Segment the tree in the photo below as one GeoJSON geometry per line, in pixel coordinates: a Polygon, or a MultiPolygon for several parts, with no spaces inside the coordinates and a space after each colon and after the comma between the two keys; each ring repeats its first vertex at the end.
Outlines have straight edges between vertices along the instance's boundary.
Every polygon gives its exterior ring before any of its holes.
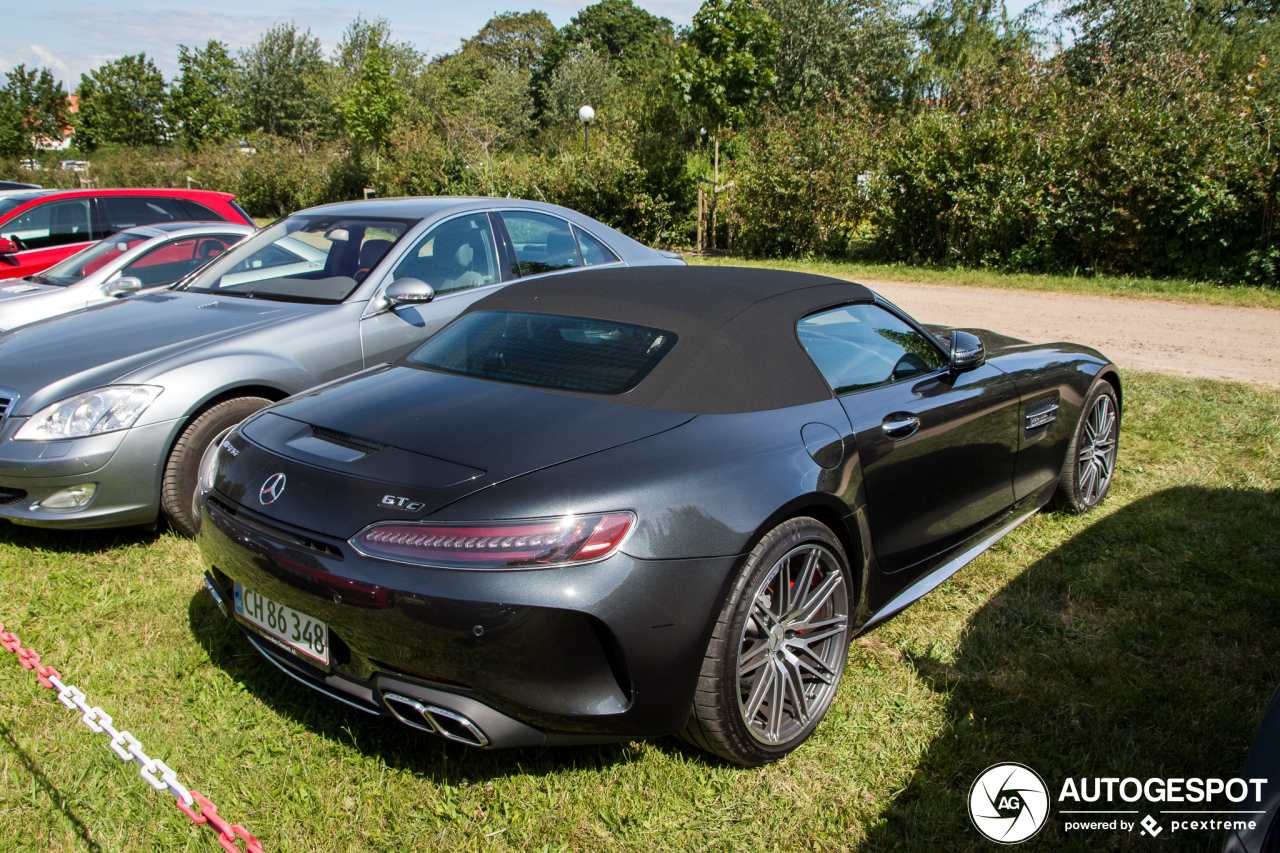
{"type": "Polygon", "coordinates": [[[0,90],[0,158],[17,158],[23,156],[29,152],[31,144],[30,138],[25,129],[22,110],[7,92],[0,90]]]}
{"type": "Polygon", "coordinates": [[[785,110],[801,110],[833,98],[863,97],[882,105],[898,98],[909,67],[910,46],[909,29],[900,12],[898,0],[764,0],[765,8],[780,28],[774,66],[779,104],[785,110]]]}
{"type": "Polygon", "coordinates": [[[335,129],[331,99],[326,93],[327,66],[323,58],[319,41],[308,30],[300,32],[294,22],[270,28],[255,45],[240,54],[236,101],[243,127],[248,130],[257,130],[293,139],[300,139],[307,134],[328,135],[335,129]]]}
{"type": "Polygon", "coordinates": [[[359,16],[348,25],[334,55],[333,66],[338,78],[334,97],[342,97],[348,89],[358,84],[368,56],[375,52],[388,73],[402,90],[410,88],[423,69],[424,56],[407,42],[393,40],[390,22],[382,16],[369,21],[359,16]]]}
{"type": "Polygon", "coordinates": [[[6,107],[9,117],[4,123],[13,135],[13,141],[1,145],[6,149],[13,148],[16,155],[31,155],[38,139],[61,140],[66,129],[70,126],[68,96],[61,82],[57,81],[50,70],[46,68],[28,70],[24,63],[6,73],[6,86],[0,90],[0,99],[11,106],[6,107]]]}
{"type": "Polygon", "coordinates": [[[553,71],[546,90],[546,115],[548,120],[554,123],[574,123],[578,121],[577,110],[583,105],[590,104],[599,112],[619,87],[620,81],[606,58],[588,44],[574,50],[553,71]]]}
{"type": "Polygon", "coordinates": [[[386,49],[373,46],[365,52],[358,82],[339,99],[338,104],[348,134],[357,141],[373,146],[377,156],[385,149],[403,104],[404,97],[392,72],[390,58],[386,49]]]}
{"type": "Polygon", "coordinates": [[[536,10],[526,13],[505,12],[489,20],[476,35],[464,43],[462,50],[474,53],[491,66],[518,69],[530,74],[536,73],[542,69],[549,48],[560,40],[560,35],[545,13],[536,10]]]}
{"type": "Polygon", "coordinates": [[[152,60],[143,52],[106,63],[90,73],[82,75],[77,91],[79,100],[75,138],[77,146],[90,150],[108,143],[136,146],[160,144],[165,134],[166,86],[163,76],[152,60]]]}
{"type": "Polygon", "coordinates": [[[677,78],[687,102],[715,129],[743,124],[757,107],[764,103],[772,91],[776,77],[773,68],[779,27],[756,0],[706,0],[695,15],[680,56],[677,78]]]}
{"type": "Polygon", "coordinates": [[[185,145],[193,149],[206,140],[226,139],[238,131],[238,117],[232,103],[235,66],[224,43],[210,39],[204,48],[192,50],[184,45],[179,45],[179,60],[180,72],[171,85],[169,104],[169,122],[185,145]]]}
{"type": "Polygon", "coordinates": [[[1066,7],[1059,15],[1059,20],[1068,23],[1075,32],[1075,43],[1064,53],[1064,62],[1078,82],[1090,84],[1098,79],[1102,67],[1113,63],[1132,64],[1161,59],[1175,53],[1189,52],[1192,20],[1191,8],[1185,0],[1080,0],[1066,7]]]}
{"type": "Polygon", "coordinates": [[[589,45],[607,57],[618,75],[629,83],[647,75],[654,65],[661,65],[675,53],[674,29],[669,19],[655,16],[636,6],[629,0],[601,0],[595,4],[580,11],[563,30],[563,40],[568,45],[589,45]]]}
{"type": "Polygon", "coordinates": [[[1025,57],[1034,49],[1034,36],[1025,18],[1009,19],[1003,0],[937,0],[918,13],[915,24],[921,47],[913,89],[919,95],[938,97],[944,94],[950,81],[958,74],[972,68],[993,68],[1004,65],[1015,57],[1025,57]]]}

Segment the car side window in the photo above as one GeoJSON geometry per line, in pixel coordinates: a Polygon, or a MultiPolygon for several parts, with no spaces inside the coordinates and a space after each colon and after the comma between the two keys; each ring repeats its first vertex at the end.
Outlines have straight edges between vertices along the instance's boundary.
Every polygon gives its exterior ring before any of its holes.
{"type": "Polygon", "coordinates": [[[142,225],[188,220],[187,214],[176,205],[173,199],[158,197],[124,196],[107,196],[99,199],[100,209],[105,217],[111,230],[121,231],[142,225]]]}
{"type": "Polygon", "coordinates": [[[481,213],[451,219],[430,230],[395,267],[391,280],[407,277],[418,279],[428,284],[439,294],[495,283],[499,281],[499,275],[494,235],[487,214],[481,213]]]}
{"type": "Polygon", "coordinates": [[[798,323],[797,330],[800,341],[834,392],[843,395],[929,374],[946,366],[947,360],[937,345],[903,321],[881,307],[869,303],[845,306],[806,317],[798,323]]]}
{"type": "Polygon", "coordinates": [[[525,276],[582,266],[582,261],[568,221],[549,215],[525,211],[509,211],[501,214],[511,239],[517,258],[521,275],[525,276]]]}
{"type": "Polygon", "coordinates": [[[137,259],[121,270],[121,276],[137,277],[145,287],[158,286],[174,282],[216,257],[236,242],[238,238],[230,235],[195,237],[173,241],[160,246],[137,259]]]}
{"type": "Polygon", "coordinates": [[[17,243],[21,250],[38,249],[90,241],[96,238],[91,234],[89,199],[82,198],[43,204],[12,219],[3,226],[2,236],[17,243]]]}
{"type": "Polygon", "coordinates": [[[574,225],[573,231],[577,239],[584,265],[593,265],[613,263],[618,262],[618,257],[606,246],[590,234],[574,225]]]}

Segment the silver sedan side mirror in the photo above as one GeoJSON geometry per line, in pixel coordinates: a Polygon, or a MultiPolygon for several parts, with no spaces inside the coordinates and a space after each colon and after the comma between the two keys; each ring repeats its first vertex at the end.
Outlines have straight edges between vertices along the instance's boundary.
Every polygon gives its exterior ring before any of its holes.
{"type": "Polygon", "coordinates": [[[106,284],[105,289],[107,296],[120,297],[139,292],[143,289],[143,284],[140,279],[130,276],[124,276],[106,284]]]}
{"type": "Polygon", "coordinates": [[[435,296],[435,291],[430,285],[418,279],[407,277],[395,279],[385,290],[384,295],[389,308],[393,308],[404,305],[419,305],[431,302],[435,296]]]}

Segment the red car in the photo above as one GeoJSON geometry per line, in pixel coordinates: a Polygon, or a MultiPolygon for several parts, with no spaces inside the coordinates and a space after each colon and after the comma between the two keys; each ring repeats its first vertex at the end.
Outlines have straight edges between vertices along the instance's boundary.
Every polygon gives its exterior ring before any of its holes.
{"type": "Polygon", "coordinates": [[[23,277],[38,273],[63,259],[112,234],[138,226],[180,221],[225,221],[254,225],[249,215],[235,203],[233,194],[196,190],[160,189],[82,189],[78,190],[23,190],[0,193],[0,279],[23,277]]]}

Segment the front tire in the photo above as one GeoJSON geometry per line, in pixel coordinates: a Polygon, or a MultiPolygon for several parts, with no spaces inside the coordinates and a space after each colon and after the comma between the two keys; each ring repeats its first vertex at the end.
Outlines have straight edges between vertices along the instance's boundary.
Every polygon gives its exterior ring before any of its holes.
{"type": "Polygon", "coordinates": [[[852,582],[845,551],[834,533],[813,518],[803,517],[784,522],[765,536],[748,557],[719,615],[704,659],[691,717],[682,737],[702,749],[739,764],[757,767],[777,760],[799,747],[819,725],[837,690],[849,649],[852,582]]]}
{"type": "Polygon", "coordinates": [[[257,397],[243,397],[227,400],[210,407],[190,422],[180,435],[167,460],[162,483],[161,509],[175,530],[188,537],[195,536],[194,498],[198,479],[200,462],[207,449],[243,420],[271,403],[268,399],[257,397]]]}
{"type": "Polygon", "coordinates": [[[1082,409],[1081,419],[1066,453],[1055,502],[1059,508],[1079,514],[1086,513],[1102,502],[1108,492],[1113,478],[1118,450],[1120,411],[1117,395],[1112,385],[1104,380],[1097,383],[1082,409]]]}

